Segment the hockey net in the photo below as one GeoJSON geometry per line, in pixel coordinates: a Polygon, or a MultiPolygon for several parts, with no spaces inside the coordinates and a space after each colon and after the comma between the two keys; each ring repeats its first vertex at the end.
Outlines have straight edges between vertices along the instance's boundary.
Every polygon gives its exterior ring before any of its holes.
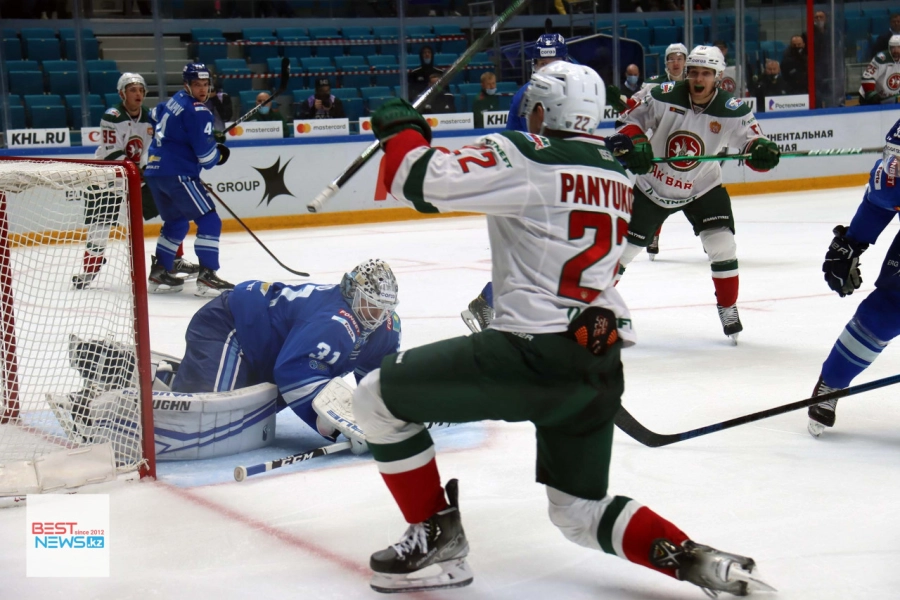
{"type": "Polygon", "coordinates": [[[126,476],[155,475],[152,416],[149,376],[149,341],[140,193],[140,175],[133,164],[10,158],[0,160],[0,397],[0,498],[65,490],[126,476]],[[91,248],[94,264],[103,263],[88,285],[76,286],[74,277],[85,271],[87,248],[91,248]]]}

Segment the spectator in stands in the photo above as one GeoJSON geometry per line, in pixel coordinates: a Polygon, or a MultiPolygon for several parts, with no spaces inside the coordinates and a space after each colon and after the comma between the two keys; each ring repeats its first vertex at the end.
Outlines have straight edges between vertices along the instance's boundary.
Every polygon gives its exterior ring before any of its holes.
{"type": "Polygon", "coordinates": [[[641,89],[644,83],[640,73],[639,67],[635,64],[630,64],[626,67],[625,74],[625,80],[621,89],[621,93],[628,98],[632,97],[634,93],[641,89]]]}
{"type": "Polygon", "coordinates": [[[728,47],[726,42],[722,40],[716,40],[713,45],[718,48],[722,53],[726,60],[726,66],[734,66],[734,60],[728,57],[728,47]]]}
{"type": "Polygon", "coordinates": [[[412,103],[428,86],[429,77],[433,74],[441,75],[442,71],[436,68],[433,64],[434,53],[432,47],[428,45],[424,45],[419,52],[420,60],[420,66],[409,71],[408,76],[408,88],[409,98],[412,103]]]}
{"type": "Polygon", "coordinates": [[[867,66],[863,73],[859,90],[860,104],[867,105],[895,103],[900,99],[900,89],[897,84],[900,79],[900,35],[894,35],[888,40],[889,48],[887,52],[881,52],[876,55],[867,66]]]}
{"type": "Polygon", "coordinates": [[[301,119],[320,119],[343,118],[346,116],[341,100],[330,93],[330,81],[326,76],[316,80],[315,93],[308,98],[306,102],[302,105],[299,117],[301,119]]]}
{"type": "Polygon", "coordinates": [[[765,110],[765,98],[768,97],[786,95],[789,93],[789,86],[781,74],[780,64],[775,60],[771,59],[767,59],[765,65],[765,70],[763,74],[754,84],[752,93],[756,96],[757,102],[757,110],[765,110]]]}
{"type": "Polygon", "coordinates": [[[248,119],[248,121],[269,122],[280,121],[283,125],[283,135],[286,137],[291,137],[291,125],[286,122],[280,111],[276,110],[276,103],[274,100],[268,104],[262,105],[269,99],[270,94],[266,92],[260,92],[256,98],[256,105],[261,107],[258,111],[248,119]]]}
{"type": "Polygon", "coordinates": [[[871,54],[874,56],[880,52],[886,52],[890,49],[888,44],[890,39],[893,35],[900,35],[900,12],[891,15],[890,20],[890,26],[888,31],[881,33],[875,42],[871,50],[871,54]]]}
{"type": "MultiPolygon", "coordinates": [[[[426,104],[421,107],[420,114],[447,114],[456,112],[455,100],[452,94],[445,90],[438,90],[437,94],[426,104]]],[[[428,82],[428,87],[435,85],[441,77],[441,72],[430,74],[428,82]]]]}
{"type": "Polygon", "coordinates": [[[796,35],[791,38],[790,45],[786,48],[781,65],[781,69],[784,79],[788,86],[789,94],[804,94],[808,93],[808,70],[806,46],[805,42],[802,36],[796,35]]]}
{"type": "Polygon", "coordinates": [[[486,72],[481,75],[481,91],[477,99],[473,102],[472,111],[474,115],[474,127],[479,129],[484,127],[484,112],[499,110],[499,98],[497,95],[496,75],[492,72],[486,72]]]}
{"type": "Polygon", "coordinates": [[[225,127],[225,123],[231,120],[233,116],[233,109],[231,97],[220,89],[216,92],[211,93],[207,101],[204,103],[213,115],[213,119],[214,135],[218,143],[224,143],[225,138],[223,134],[225,127]]]}
{"type": "MultiPolygon", "coordinates": [[[[828,30],[827,23],[828,17],[824,11],[816,11],[814,15],[814,55],[816,104],[818,108],[826,108],[836,106],[838,102],[839,91],[843,89],[843,61],[839,59],[835,65],[832,54],[831,34],[828,30]]],[[[842,32],[837,28],[834,32],[835,40],[835,48],[843,48],[842,32]]]]}

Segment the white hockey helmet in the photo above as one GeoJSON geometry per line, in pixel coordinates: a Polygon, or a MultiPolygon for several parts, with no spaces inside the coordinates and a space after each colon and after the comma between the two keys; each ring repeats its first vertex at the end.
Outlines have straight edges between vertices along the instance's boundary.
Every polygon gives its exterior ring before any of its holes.
{"type": "Polygon", "coordinates": [[[140,84],[144,89],[146,94],[147,88],[144,78],[140,74],[127,72],[122,74],[117,83],[117,90],[120,94],[124,92],[128,85],[133,84],[140,84]]]}
{"type": "Polygon", "coordinates": [[[664,59],[668,61],[668,57],[672,54],[681,53],[687,58],[688,54],[687,47],[680,43],[675,43],[670,45],[666,48],[665,53],[664,59]]]}
{"type": "Polygon", "coordinates": [[[592,134],[601,121],[606,99],[605,86],[601,77],[591,67],[560,61],[545,66],[533,74],[523,99],[520,110],[520,116],[527,118],[539,103],[544,109],[544,117],[543,128],[585,134],[592,134]]]}
{"type": "Polygon", "coordinates": [[[350,305],[355,315],[365,330],[372,331],[390,318],[398,304],[398,285],[395,277],[389,265],[381,259],[370,259],[358,265],[351,271],[344,274],[341,283],[341,294],[350,305]]]}
{"type": "Polygon", "coordinates": [[[895,34],[890,37],[888,42],[888,46],[891,47],[900,47],[900,34],[895,34]]]}
{"type": "Polygon", "coordinates": [[[694,48],[687,57],[686,64],[686,69],[693,67],[697,67],[713,69],[718,77],[722,75],[726,66],[725,58],[720,49],[714,46],[707,46],[701,45],[694,48]]]}

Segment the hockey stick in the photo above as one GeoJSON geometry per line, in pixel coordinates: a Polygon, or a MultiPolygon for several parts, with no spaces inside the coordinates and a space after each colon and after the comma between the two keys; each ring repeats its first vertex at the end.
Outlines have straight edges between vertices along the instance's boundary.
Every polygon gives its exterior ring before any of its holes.
{"type": "MultiPolygon", "coordinates": [[[[503,27],[510,20],[523,9],[529,0],[516,0],[504,11],[484,34],[475,41],[443,74],[437,82],[416,98],[412,105],[416,109],[425,104],[432,98],[462,69],[467,65],[470,61],[503,27]]],[[[373,157],[380,148],[380,141],[376,140],[359,155],[343,172],[315,197],[307,206],[309,213],[315,213],[320,212],[326,202],[332,197],[373,157]]]]}
{"type": "MultiPolygon", "coordinates": [[[[811,150],[781,153],[780,158],[835,156],[862,155],[863,154],[882,154],[883,147],[875,148],[845,148],[831,149],[811,150]]],[[[731,154],[729,155],[676,156],[666,157],[658,157],[651,160],[655,163],[662,163],[683,162],[687,161],[696,162],[703,162],[729,160],[746,160],[750,158],[751,154],[731,154]]]]}
{"type": "Polygon", "coordinates": [[[247,467],[243,466],[234,467],[234,479],[239,482],[244,481],[247,477],[269,471],[281,467],[349,449],[352,443],[348,441],[317,448],[311,451],[295,454],[271,461],[247,467]]]}
{"type": "Polygon", "coordinates": [[[294,270],[287,266],[276,257],[268,248],[254,233],[216,193],[210,185],[205,182],[203,182],[208,191],[231,215],[263,249],[267,253],[274,259],[276,263],[289,272],[302,277],[309,277],[309,273],[294,270]]]}
{"type": "Polygon", "coordinates": [[[222,136],[226,135],[236,127],[253,116],[259,111],[261,107],[265,106],[272,102],[276,97],[281,95],[287,90],[288,82],[290,75],[290,61],[288,57],[284,57],[281,64],[280,87],[270,95],[268,99],[262,103],[257,105],[250,109],[247,113],[240,117],[224,130],[222,136]]]}
{"type": "Polygon", "coordinates": [[[800,409],[829,400],[834,400],[892,385],[900,382],[900,374],[839,390],[826,394],[791,403],[699,428],[675,434],[661,434],[651,431],[638,422],[625,408],[621,407],[615,418],[615,424],[625,433],[643,445],[655,448],[694,438],[800,409]]]}

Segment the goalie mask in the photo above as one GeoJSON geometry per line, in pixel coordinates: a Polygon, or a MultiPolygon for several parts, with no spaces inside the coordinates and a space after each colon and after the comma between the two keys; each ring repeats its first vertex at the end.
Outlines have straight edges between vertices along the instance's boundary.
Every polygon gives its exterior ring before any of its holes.
{"type": "Polygon", "coordinates": [[[352,309],[355,315],[365,329],[370,331],[375,329],[391,317],[398,304],[398,285],[389,265],[380,259],[371,259],[358,265],[354,269],[343,276],[341,283],[341,293],[352,309]]]}
{"type": "Polygon", "coordinates": [[[544,109],[544,119],[541,133],[546,129],[583,134],[593,134],[601,119],[606,99],[605,86],[601,77],[591,67],[560,61],[545,66],[533,74],[521,104],[520,115],[527,119],[539,103],[544,109]]]}

